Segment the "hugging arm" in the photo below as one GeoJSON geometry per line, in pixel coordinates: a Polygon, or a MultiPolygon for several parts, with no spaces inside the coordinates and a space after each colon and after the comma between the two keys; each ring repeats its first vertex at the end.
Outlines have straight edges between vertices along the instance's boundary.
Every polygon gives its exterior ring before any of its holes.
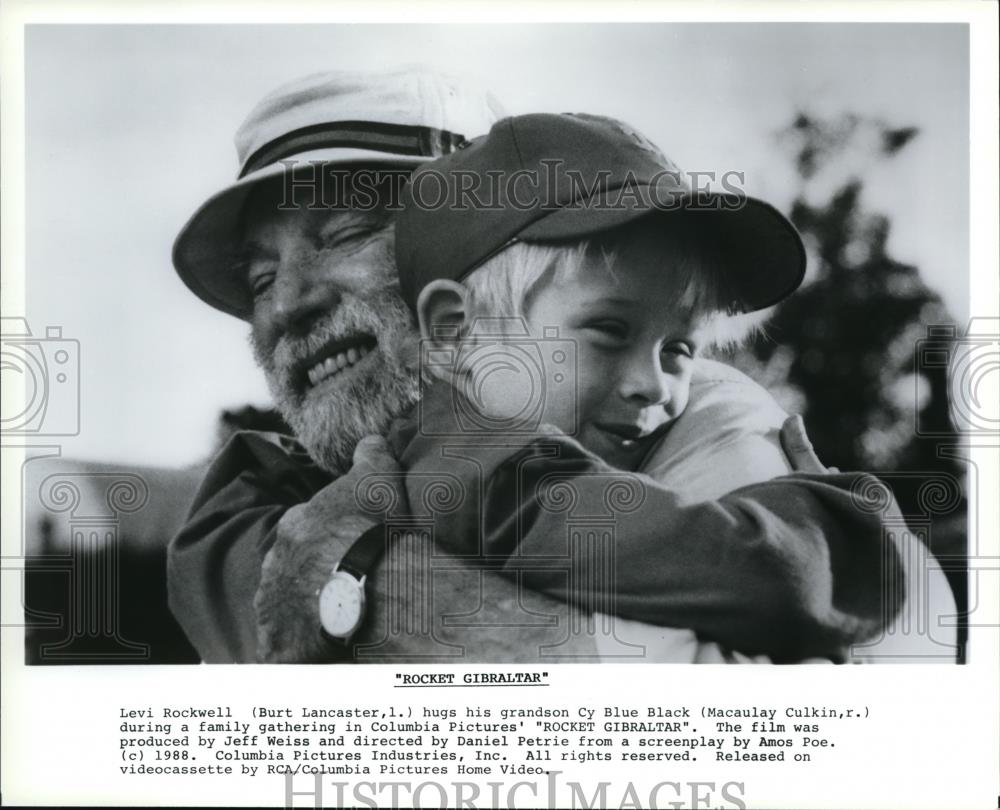
{"type": "Polygon", "coordinates": [[[689,628],[730,648],[792,661],[814,655],[843,659],[848,646],[875,637],[901,607],[900,560],[893,542],[883,537],[882,515],[861,509],[852,493],[875,482],[871,476],[852,474],[795,474],[742,488],[716,500],[691,504],[645,475],[617,472],[564,436],[489,444],[482,440],[444,440],[414,431],[402,455],[409,470],[411,490],[438,472],[460,477],[474,508],[436,514],[436,530],[450,551],[501,563],[508,575],[517,575],[528,586],[588,611],[597,610],[653,624],[689,628]],[[605,532],[606,543],[570,539],[572,531],[581,539],[589,532],[592,539],[605,532]],[[615,498],[624,495],[620,510],[615,508],[615,498]]]}
{"type": "MultiPolygon", "coordinates": [[[[169,546],[168,587],[171,610],[204,660],[211,663],[344,661],[351,651],[326,641],[321,634],[316,593],[351,544],[381,517],[358,508],[354,491],[360,477],[373,473],[398,474],[398,464],[379,441],[370,439],[360,444],[354,470],[336,480],[316,468],[298,444],[276,434],[239,433],[216,459],[201,485],[184,528],[169,546]]],[[[412,573],[413,562],[424,555],[401,553],[380,561],[369,578],[369,615],[356,640],[361,643],[382,641],[382,654],[396,661],[538,661],[540,646],[558,641],[572,607],[544,594],[526,593],[507,577],[493,571],[478,571],[457,561],[444,576],[434,577],[432,595],[418,589],[399,592],[391,583],[412,573]],[[432,621],[448,656],[431,655],[430,637],[386,635],[389,616],[417,615],[431,597],[432,621]],[[467,610],[474,593],[483,596],[477,623],[444,627],[442,615],[467,610]],[[527,627],[513,619],[524,615],[524,603],[536,614],[560,619],[527,627]]],[[[562,651],[585,659],[596,655],[596,649],[585,637],[565,640],[562,651]]]]}
{"type": "Polygon", "coordinates": [[[275,543],[264,559],[260,583],[254,603],[258,625],[257,659],[269,662],[333,661],[400,662],[538,662],[543,647],[559,644],[560,654],[582,659],[597,656],[593,642],[585,637],[566,638],[566,621],[576,608],[540,593],[528,593],[497,571],[484,570],[441,554],[426,534],[416,530],[392,539],[388,552],[367,576],[367,619],[349,647],[327,641],[320,631],[317,596],[334,566],[361,534],[387,517],[365,493],[375,482],[384,496],[389,487],[396,493],[379,504],[393,503],[391,520],[406,517],[409,511],[401,472],[383,439],[369,436],[358,445],[351,470],[316,493],[308,502],[289,509],[278,523],[275,543]],[[457,617],[463,620],[449,623],[445,617],[457,617]]]}
{"type": "Polygon", "coordinates": [[[881,515],[861,509],[852,493],[875,483],[870,476],[847,474],[821,475],[797,474],[742,488],[715,501],[683,505],[675,493],[642,476],[629,476],[631,486],[639,489],[640,506],[614,511],[614,543],[610,549],[568,541],[566,512],[553,509],[551,485],[563,480],[571,487],[576,504],[609,504],[609,477],[594,474],[600,463],[566,444],[559,458],[535,464],[526,455],[501,464],[485,485],[484,513],[511,515],[511,519],[491,524],[489,546],[510,549],[506,570],[521,570],[529,585],[580,604],[593,604],[596,598],[611,604],[610,611],[641,621],[692,628],[701,636],[742,651],[765,653],[782,660],[813,656],[842,657],[848,646],[874,637],[899,610],[903,594],[891,585],[901,581],[901,562],[894,543],[884,536],[881,515]],[[606,573],[602,579],[566,577],[565,554],[575,555],[575,568],[606,573]],[[613,568],[607,569],[606,555],[613,554],[613,568]]]}
{"type": "Polygon", "coordinates": [[[654,624],[692,629],[701,637],[744,652],[766,654],[783,661],[815,656],[843,659],[848,646],[875,637],[901,608],[900,559],[893,542],[883,537],[883,517],[899,516],[892,502],[879,514],[863,510],[852,493],[877,483],[871,476],[852,474],[795,474],[747,486],[716,499],[692,504],[646,475],[617,471],[553,428],[547,435],[464,435],[454,429],[455,415],[447,390],[425,393],[420,423],[399,434],[398,454],[408,473],[411,504],[420,500],[416,487],[440,474],[459,478],[465,490],[464,508],[434,514],[437,534],[452,552],[497,562],[532,588],[582,607],[654,624]]]}
{"type": "MultiPolygon", "coordinates": [[[[896,559],[891,549],[882,549],[879,520],[852,508],[847,488],[852,476],[798,476],[743,489],[717,502],[680,508],[670,492],[650,483],[643,508],[617,522],[615,610],[642,620],[690,628],[737,649],[760,649],[776,655],[836,654],[830,648],[871,635],[894,613],[895,604],[881,605],[882,583],[890,578],[896,559]],[[652,527],[656,544],[642,542],[652,527]],[[654,575],[653,600],[646,575],[654,575]]],[[[344,652],[322,641],[315,592],[352,542],[379,517],[359,514],[352,500],[358,472],[333,482],[313,465],[293,441],[259,434],[240,434],[218,458],[201,486],[187,524],[170,546],[168,588],[173,612],[204,659],[211,662],[339,660],[344,652]]],[[[527,588],[475,563],[460,540],[480,536],[477,523],[440,536],[449,550],[466,553],[432,581],[431,617],[436,634],[467,660],[537,660],[540,646],[561,641],[569,612],[584,610],[596,595],[574,592],[565,575],[565,558],[557,571],[525,553],[545,549],[546,539],[566,537],[566,516],[541,509],[530,487],[513,488],[515,466],[492,469],[486,491],[469,490],[499,520],[485,535],[492,550],[522,547],[517,555],[498,558],[510,577],[516,570],[527,588]],[[442,616],[476,610],[476,623],[445,626],[442,616]],[[524,626],[525,609],[555,621],[524,626]]],[[[370,618],[358,641],[385,641],[382,652],[397,659],[436,660],[418,636],[383,637],[390,610],[397,616],[421,609],[429,596],[418,590],[393,592],[392,582],[419,556],[399,554],[381,562],[370,577],[370,618]]],[[[563,640],[561,653],[587,659],[597,652],[585,636],[563,640]]],[[[384,451],[360,469],[399,473],[395,460],[384,451]]],[[[577,450],[562,460],[576,469],[599,463],[577,450]]],[[[450,473],[463,468],[452,460],[444,461],[450,473]]],[[[450,519],[468,518],[469,510],[457,510],[450,519]]]]}

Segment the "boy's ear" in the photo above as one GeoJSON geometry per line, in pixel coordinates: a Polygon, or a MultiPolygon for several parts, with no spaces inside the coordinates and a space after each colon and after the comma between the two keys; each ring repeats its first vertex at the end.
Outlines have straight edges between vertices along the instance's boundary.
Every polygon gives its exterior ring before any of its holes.
{"type": "Polygon", "coordinates": [[[417,301],[416,312],[422,340],[447,343],[461,337],[469,319],[468,291],[461,283],[445,279],[437,279],[427,284],[420,293],[417,301]]]}

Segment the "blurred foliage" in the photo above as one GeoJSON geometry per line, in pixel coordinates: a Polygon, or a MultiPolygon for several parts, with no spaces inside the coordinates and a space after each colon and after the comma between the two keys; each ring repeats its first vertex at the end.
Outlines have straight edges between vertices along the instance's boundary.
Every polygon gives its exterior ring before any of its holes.
{"type": "MultiPolygon", "coordinates": [[[[914,491],[894,489],[905,515],[923,513],[915,491],[922,477],[945,472],[961,480],[964,472],[952,459],[940,457],[939,447],[960,443],[949,419],[947,370],[941,366],[927,367],[920,362],[920,341],[927,338],[929,327],[955,324],[939,296],[922,281],[918,268],[897,261],[886,251],[891,222],[887,215],[864,210],[864,171],[894,158],[920,133],[916,128],[891,126],[881,120],[848,115],[828,120],[798,113],[789,127],[777,135],[779,145],[789,151],[801,184],[789,214],[806,242],[810,265],[809,281],[796,293],[776,308],[757,342],[728,359],[771,390],[788,411],[801,413],[819,457],[829,466],[882,473],[913,472],[914,491]]],[[[929,544],[937,554],[964,555],[966,548],[965,502],[950,515],[935,517],[929,544]]],[[[947,572],[961,609],[965,599],[964,573],[947,572]]]]}
{"type": "Polygon", "coordinates": [[[872,162],[890,160],[920,133],[913,127],[893,127],[881,121],[849,115],[826,121],[800,113],[779,136],[779,143],[789,148],[800,179],[800,190],[789,215],[804,237],[810,257],[811,280],[772,313],[762,337],[731,360],[773,390],[786,408],[802,413],[814,445],[825,463],[845,469],[960,472],[952,462],[937,457],[940,436],[932,441],[917,437],[917,419],[925,432],[950,433],[945,369],[923,367],[917,362],[919,341],[927,337],[929,326],[955,323],[939,296],[924,284],[917,268],[892,259],[886,248],[891,223],[887,216],[863,210],[864,180],[855,173],[859,151],[872,162]],[[810,204],[810,183],[822,172],[837,171],[838,159],[848,152],[855,154],[849,170],[824,202],[810,204]]]}

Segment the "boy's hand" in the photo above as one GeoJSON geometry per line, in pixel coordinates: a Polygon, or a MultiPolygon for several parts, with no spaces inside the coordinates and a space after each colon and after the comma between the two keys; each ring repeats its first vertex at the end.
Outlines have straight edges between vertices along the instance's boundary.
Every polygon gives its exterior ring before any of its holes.
{"type": "Polygon", "coordinates": [[[832,473],[841,472],[835,467],[827,467],[819,459],[806,432],[806,427],[803,423],[800,415],[796,414],[787,418],[781,428],[781,447],[784,451],[792,468],[796,472],[813,473],[832,473]]]}
{"type": "Polygon", "coordinates": [[[365,476],[385,473],[384,482],[396,490],[397,508],[406,511],[406,499],[398,463],[381,437],[367,437],[358,444],[350,471],[318,492],[310,501],[291,508],[277,524],[277,538],[262,562],[260,583],[254,600],[258,633],[257,660],[268,663],[330,661],[344,656],[348,649],[329,642],[322,636],[317,595],[329,578],[331,571],[361,534],[382,519],[379,514],[364,510],[358,502],[355,489],[365,476]]]}

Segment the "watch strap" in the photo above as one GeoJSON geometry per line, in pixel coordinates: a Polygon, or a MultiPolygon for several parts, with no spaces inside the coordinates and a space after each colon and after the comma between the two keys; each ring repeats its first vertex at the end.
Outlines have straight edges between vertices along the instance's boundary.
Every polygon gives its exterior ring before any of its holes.
{"type": "Polygon", "coordinates": [[[366,577],[374,567],[385,552],[386,544],[386,524],[379,523],[365,531],[350,547],[339,562],[337,569],[348,573],[360,580],[366,577]]]}

